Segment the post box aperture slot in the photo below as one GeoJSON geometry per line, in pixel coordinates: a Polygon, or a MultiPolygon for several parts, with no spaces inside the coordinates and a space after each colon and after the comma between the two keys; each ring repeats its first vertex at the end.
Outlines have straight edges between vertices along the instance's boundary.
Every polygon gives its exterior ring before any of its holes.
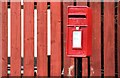
{"type": "Polygon", "coordinates": [[[72,45],[73,43],[72,48],[75,49],[82,49],[82,30],[74,30],[73,33],[73,40],[72,45]]]}
{"type": "Polygon", "coordinates": [[[68,15],[69,18],[86,18],[86,15],[68,15]]]}

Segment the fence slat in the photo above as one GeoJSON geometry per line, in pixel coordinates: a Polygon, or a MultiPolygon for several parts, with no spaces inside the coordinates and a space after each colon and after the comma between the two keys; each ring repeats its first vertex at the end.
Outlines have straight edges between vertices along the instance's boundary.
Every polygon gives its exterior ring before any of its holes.
{"type": "Polygon", "coordinates": [[[76,0],[76,5],[81,6],[87,6],[87,0],[84,0],[84,2],[77,2],[80,0],[76,0]]]}
{"type": "Polygon", "coordinates": [[[7,76],[7,58],[8,44],[8,36],[7,29],[8,31],[7,23],[8,25],[7,21],[8,17],[7,19],[7,13],[8,15],[7,10],[7,2],[2,2],[2,76],[7,76]]]}
{"type": "Polygon", "coordinates": [[[10,62],[11,60],[10,64],[11,62],[11,69],[10,72],[11,70],[10,75],[13,76],[21,76],[21,3],[19,2],[11,2],[11,57],[10,62]]]}
{"type": "Polygon", "coordinates": [[[51,12],[50,10],[51,14],[51,64],[50,67],[51,65],[50,70],[50,75],[53,76],[61,76],[61,2],[52,2],[51,1],[50,6],[51,12]]]}
{"type": "Polygon", "coordinates": [[[73,2],[63,2],[63,48],[64,62],[64,76],[75,76],[74,69],[74,58],[70,58],[66,56],[66,45],[67,31],[67,6],[71,6],[75,4],[74,3],[73,0],[69,0],[73,2]]]}
{"type": "Polygon", "coordinates": [[[37,76],[47,76],[47,2],[38,2],[37,5],[37,76]]]}
{"type": "Polygon", "coordinates": [[[24,2],[24,60],[23,58],[24,62],[23,65],[24,63],[24,76],[34,76],[34,2],[24,2]]]}
{"type": "Polygon", "coordinates": [[[115,6],[114,2],[104,2],[104,76],[115,76],[115,20],[114,22],[115,14],[115,6]]]}
{"type": "MultiPolygon", "coordinates": [[[[0,0],[0,50],[2,50],[2,2],[0,0]]],[[[2,51],[0,51],[0,78],[2,77],[2,51]]]]}
{"type": "Polygon", "coordinates": [[[118,2],[117,15],[117,51],[118,63],[118,78],[120,78],[120,2],[118,2]]]}
{"type": "MultiPolygon", "coordinates": [[[[82,58],[82,76],[88,76],[88,58],[82,58]]],[[[87,6],[87,0],[83,1],[85,2],[76,2],[76,5],[79,6],[87,6]]],[[[78,1],[79,1],[80,0],[78,0],[78,1]]]]}
{"type": "Polygon", "coordinates": [[[93,30],[92,35],[92,56],[90,58],[90,69],[91,67],[90,71],[90,73],[91,71],[90,76],[101,76],[101,2],[92,2],[91,1],[90,6],[92,10],[92,13],[93,17],[92,15],[93,19],[92,17],[93,21],[93,25],[92,25],[93,27],[92,30],[93,28],[92,32],[93,30]]]}

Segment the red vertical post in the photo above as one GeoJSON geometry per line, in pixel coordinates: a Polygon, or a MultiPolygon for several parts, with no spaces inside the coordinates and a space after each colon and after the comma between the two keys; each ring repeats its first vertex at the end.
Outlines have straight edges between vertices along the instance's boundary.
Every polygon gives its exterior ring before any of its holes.
{"type": "MultiPolygon", "coordinates": [[[[75,76],[75,74],[74,71],[75,73],[74,69],[75,65],[74,67],[74,58],[70,58],[66,56],[66,46],[67,32],[67,6],[74,6],[74,0],[69,0],[72,2],[63,2],[63,50],[64,60],[64,64],[63,62],[64,66],[64,76],[75,76]]],[[[64,1],[66,0],[62,0],[64,1]]]]}
{"type": "Polygon", "coordinates": [[[24,66],[24,76],[34,76],[34,2],[24,2],[24,64],[23,62],[24,66]]]}
{"type": "MultiPolygon", "coordinates": [[[[2,13],[2,8],[1,10],[2,4],[1,0],[0,2],[0,31],[2,30],[2,19],[1,21],[2,15],[1,16],[2,13]]],[[[0,77],[2,77],[2,51],[0,51],[0,77]]],[[[2,50],[2,32],[0,32],[0,42],[1,43],[0,46],[0,50],[2,50]]]]}
{"type": "Polygon", "coordinates": [[[37,2],[37,76],[47,76],[47,2],[37,2]]]}
{"type": "Polygon", "coordinates": [[[93,22],[92,29],[93,27],[92,32],[92,56],[90,58],[90,76],[101,76],[101,2],[90,2],[90,6],[92,10],[93,19],[92,17],[93,21],[92,24],[93,22]]]}
{"type": "Polygon", "coordinates": [[[21,3],[19,2],[11,2],[11,60],[10,58],[11,65],[10,65],[11,67],[10,72],[11,70],[10,74],[11,72],[11,76],[21,76],[21,3]]]}
{"type": "Polygon", "coordinates": [[[104,2],[104,76],[115,76],[115,3],[113,2],[104,2]]]}
{"type": "MultiPolygon", "coordinates": [[[[82,76],[88,76],[88,58],[82,58],[82,76]]],[[[83,2],[77,2],[80,0],[77,0],[76,3],[77,6],[87,6],[87,0],[86,0],[83,2]]]]}
{"type": "Polygon", "coordinates": [[[118,58],[117,57],[118,61],[118,78],[120,78],[120,1],[118,2],[117,15],[117,56],[118,58]]]}
{"type": "Polygon", "coordinates": [[[7,23],[8,25],[7,20],[8,22],[7,13],[8,15],[7,10],[7,2],[2,2],[2,19],[1,17],[2,21],[2,76],[7,76],[7,62],[8,58],[7,60],[8,55],[7,51],[8,53],[8,35],[7,30],[8,32],[8,28],[7,23]]]}
{"type": "Polygon", "coordinates": [[[50,8],[51,12],[50,10],[51,14],[51,58],[50,71],[50,75],[53,76],[61,76],[61,2],[51,2],[50,4],[50,8]]]}

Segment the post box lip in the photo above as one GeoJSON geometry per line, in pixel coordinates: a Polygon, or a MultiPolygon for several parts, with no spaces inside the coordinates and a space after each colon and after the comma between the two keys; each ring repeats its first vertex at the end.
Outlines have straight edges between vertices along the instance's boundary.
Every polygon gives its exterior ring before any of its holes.
{"type": "Polygon", "coordinates": [[[67,6],[67,8],[90,8],[87,6],[67,6]]]}
{"type": "Polygon", "coordinates": [[[68,15],[85,15],[86,16],[88,14],[84,13],[80,14],[82,13],[68,13],[68,15]]]}
{"type": "Polygon", "coordinates": [[[84,58],[88,56],[84,55],[75,55],[67,54],[67,56],[72,58],[73,57],[84,57],[84,58]]]}
{"type": "Polygon", "coordinates": [[[89,25],[66,25],[69,27],[77,27],[75,26],[83,27],[87,27],[89,25]]]}

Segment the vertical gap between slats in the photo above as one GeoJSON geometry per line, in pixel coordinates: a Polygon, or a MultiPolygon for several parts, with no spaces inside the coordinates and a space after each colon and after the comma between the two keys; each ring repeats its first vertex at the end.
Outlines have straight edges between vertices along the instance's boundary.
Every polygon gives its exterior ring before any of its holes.
{"type": "Polygon", "coordinates": [[[117,63],[118,67],[117,65],[118,71],[117,69],[118,74],[118,78],[120,77],[120,47],[119,49],[120,45],[120,0],[117,4],[117,63]]]}
{"type": "Polygon", "coordinates": [[[11,49],[11,15],[10,2],[8,2],[8,69],[9,67],[8,71],[8,75],[10,75],[10,61],[11,49]]]}
{"type": "Polygon", "coordinates": [[[103,22],[104,16],[103,17],[104,13],[104,4],[103,0],[100,1],[102,1],[101,4],[101,77],[104,78],[104,27],[103,24],[104,26],[103,22]]]}
{"type": "Polygon", "coordinates": [[[76,0],[74,0],[74,6],[76,6],[76,0]]]}
{"type": "Polygon", "coordinates": [[[23,65],[24,53],[24,15],[23,4],[23,0],[21,0],[21,74],[23,77],[23,71],[24,73],[23,69],[23,65]]]}
{"type": "Polygon", "coordinates": [[[37,2],[34,2],[34,75],[36,78],[37,74],[37,2]]]}
{"type": "Polygon", "coordinates": [[[87,6],[90,7],[90,0],[87,0],[87,6]]]}
{"type": "Polygon", "coordinates": [[[117,78],[118,77],[118,73],[117,70],[118,72],[117,68],[118,70],[117,64],[118,66],[117,61],[117,0],[115,0],[115,77],[117,78]]]}
{"type": "Polygon", "coordinates": [[[62,70],[61,75],[63,78],[64,74],[64,70],[63,65],[64,67],[63,63],[64,61],[63,56],[64,58],[63,53],[64,55],[63,50],[63,2],[61,2],[61,21],[62,19],[61,24],[61,72],[62,70]]]}
{"type": "Polygon", "coordinates": [[[47,5],[47,54],[48,58],[47,56],[48,62],[47,60],[48,65],[47,63],[48,67],[48,77],[50,77],[50,63],[51,49],[51,25],[50,12],[50,2],[48,2],[47,5]]]}

